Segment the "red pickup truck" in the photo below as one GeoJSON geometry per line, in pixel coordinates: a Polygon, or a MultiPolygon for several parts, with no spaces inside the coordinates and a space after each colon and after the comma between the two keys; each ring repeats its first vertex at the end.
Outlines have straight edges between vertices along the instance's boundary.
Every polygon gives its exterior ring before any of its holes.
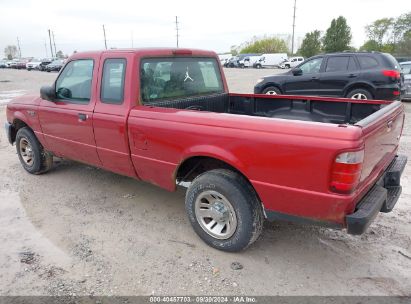
{"type": "Polygon", "coordinates": [[[349,234],[362,234],[378,213],[392,211],[401,191],[400,178],[407,161],[406,156],[396,155],[404,121],[403,105],[399,102],[368,100],[335,99],[326,97],[237,94],[230,93],[217,56],[214,52],[186,49],[135,49],[77,53],[69,59],[52,86],[40,88],[40,96],[26,96],[17,98],[8,104],[6,129],[10,143],[16,143],[17,153],[23,168],[31,174],[41,174],[51,169],[54,156],[70,159],[109,170],[113,172],[149,182],[171,191],[181,184],[188,188],[185,201],[188,217],[196,233],[209,245],[222,250],[237,251],[245,248],[255,241],[261,233],[264,219],[314,223],[336,228],[346,228],[349,234]]]}

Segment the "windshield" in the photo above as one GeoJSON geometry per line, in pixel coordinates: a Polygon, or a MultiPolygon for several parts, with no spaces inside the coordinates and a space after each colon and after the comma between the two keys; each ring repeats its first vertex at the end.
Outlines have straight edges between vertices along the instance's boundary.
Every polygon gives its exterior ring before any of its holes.
{"type": "Polygon", "coordinates": [[[220,93],[224,91],[223,83],[218,65],[214,58],[193,58],[157,58],[143,59],[141,65],[141,89],[143,102],[149,102],[166,99],[172,99],[182,97],[195,96],[216,93],[220,93]]]}

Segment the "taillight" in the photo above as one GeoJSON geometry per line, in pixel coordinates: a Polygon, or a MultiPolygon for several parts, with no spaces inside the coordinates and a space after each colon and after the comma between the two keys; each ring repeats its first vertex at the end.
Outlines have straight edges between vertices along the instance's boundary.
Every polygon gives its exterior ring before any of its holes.
{"type": "Polygon", "coordinates": [[[382,70],[382,74],[385,76],[397,79],[400,79],[400,72],[396,70],[382,70]]]}
{"type": "Polygon", "coordinates": [[[345,152],[340,154],[336,157],[332,166],[331,180],[330,185],[331,191],[339,193],[348,194],[353,192],[357,186],[360,180],[362,165],[364,157],[364,150],[359,150],[361,151],[345,152]]]}

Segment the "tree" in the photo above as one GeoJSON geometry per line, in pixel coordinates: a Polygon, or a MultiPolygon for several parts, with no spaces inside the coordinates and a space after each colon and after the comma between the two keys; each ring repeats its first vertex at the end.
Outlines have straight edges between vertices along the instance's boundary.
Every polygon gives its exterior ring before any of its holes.
{"type": "Polygon", "coordinates": [[[56,53],[56,57],[60,59],[64,58],[64,55],[62,51],[60,50],[56,53]]]}
{"type": "Polygon", "coordinates": [[[8,60],[10,60],[16,57],[18,53],[17,47],[14,45],[9,45],[4,49],[4,53],[8,60]]]}
{"type": "Polygon", "coordinates": [[[308,58],[317,54],[321,52],[322,45],[321,44],[321,40],[320,35],[321,37],[321,32],[317,30],[315,30],[315,31],[307,33],[306,34],[304,39],[298,52],[298,53],[307,58],[308,58]]]}
{"type": "Polygon", "coordinates": [[[378,42],[374,40],[368,40],[360,47],[360,51],[380,51],[380,46],[378,42]]]}
{"type": "Polygon", "coordinates": [[[393,24],[393,42],[395,43],[404,39],[407,34],[407,33],[411,32],[411,12],[408,12],[398,17],[393,24]]]}
{"type": "Polygon", "coordinates": [[[372,24],[368,25],[365,27],[367,35],[369,39],[375,41],[381,46],[385,43],[386,43],[391,39],[391,35],[390,31],[393,26],[394,22],[394,18],[383,18],[381,19],[375,20],[372,24]]]}
{"type": "Polygon", "coordinates": [[[395,51],[396,51],[396,54],[404,56],[411,56],[411,30],[407,32],[406,32],[403,37],[401,41],[397,44],[395,51]]]}
{"type": "Polygon", "coordinates": [[[288,49],[286,44],[284,40],[273,37],[271,38],[266,38],[247,43],[245,47],[241,49],[240,53],[287,53],[288,49]]]}
{"type": "Polygon", "coordinates": [[[347,23],[346,19],[342,15],[336,19],[333,19],[330,26],[327,30],[325,36],[323,40],[323,49],[327,52],[335,52],[342,51],[346,50],[350,48],[350,44],[352,37],[351,30],[347,23]]]}

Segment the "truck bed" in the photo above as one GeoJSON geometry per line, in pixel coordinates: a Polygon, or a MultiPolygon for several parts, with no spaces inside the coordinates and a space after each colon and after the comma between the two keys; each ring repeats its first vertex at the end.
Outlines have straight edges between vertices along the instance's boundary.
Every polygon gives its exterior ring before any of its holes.
{"type": "Polygon", "coordinates": [[[227,93],[208,96],[204,96],[173,100],[157,101],[149,104],[153,106],[160,107],[214,112],[276,118],[294,120],[340,124],[354,124],[376,112],[391,102],[384,101],[358,100],[335,98],[298,96],[272,95],[236,94],[225,94],[227,93]]]}

